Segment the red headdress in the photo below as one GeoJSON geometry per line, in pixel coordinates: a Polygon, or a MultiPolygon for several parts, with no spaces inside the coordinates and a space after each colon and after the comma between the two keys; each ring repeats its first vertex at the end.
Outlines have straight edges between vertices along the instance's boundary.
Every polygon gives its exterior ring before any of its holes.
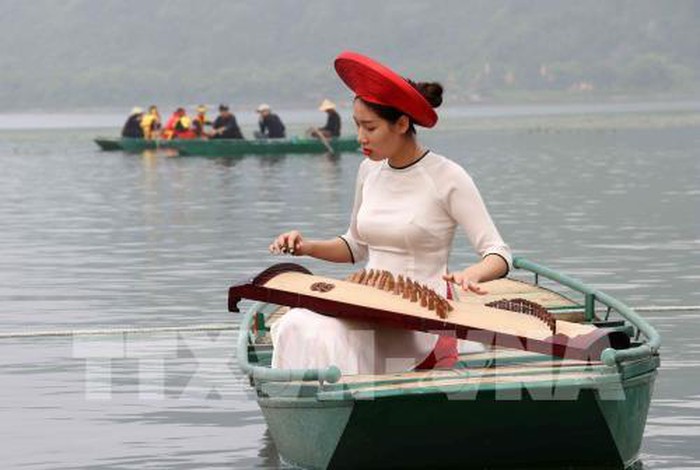
{"type": "Polygon", "coordinates": [[[430,128],[436,124],[438,117],[430,103],[407,80],[383,65],[366,56],[350,51],[344,51],[335,58],[335,68],[342,81],[360,98],[368,102],[392,107],[411,117],[416,124],[430,128]]]}

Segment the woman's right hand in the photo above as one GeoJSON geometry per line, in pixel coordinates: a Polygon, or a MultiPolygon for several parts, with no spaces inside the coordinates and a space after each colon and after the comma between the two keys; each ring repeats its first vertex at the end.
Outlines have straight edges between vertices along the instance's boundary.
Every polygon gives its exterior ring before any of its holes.
{"type": "Polygon", "coordinates": [[[270,253],[275,254],[288,254],[296,256],[301,256],[309,254],[309,250],[304,241],[300,232],[296,230],[291,230],[293,231],[286,232],[280,235],[270,244],[269,249],[270,253]]]}

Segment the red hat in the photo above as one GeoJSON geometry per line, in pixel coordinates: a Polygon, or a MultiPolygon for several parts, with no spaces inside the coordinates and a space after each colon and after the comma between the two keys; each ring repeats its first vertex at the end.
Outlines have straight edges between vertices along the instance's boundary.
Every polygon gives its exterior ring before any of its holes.
{"type": "Polygon", "coordinates": [[[344,82],[359,98],[372,103],[393,107],[411,117],[416,124],[430,128],[436,124],[438,117],[430,103],[407,80],[383,65],[366,56],[350,51],[344,51],[335,58],[335,70],[344,82]]]}

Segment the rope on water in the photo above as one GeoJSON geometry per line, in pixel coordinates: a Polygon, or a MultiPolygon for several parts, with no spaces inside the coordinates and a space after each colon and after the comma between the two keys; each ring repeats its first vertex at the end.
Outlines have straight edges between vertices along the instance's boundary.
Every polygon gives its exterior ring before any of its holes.
{"type": "Polygon", "coordinates": [[[633,307],[633,310],[640,312],[656,312],[679,311],[700,311],[700,305],[696,306],[691,305],[689,306],[647,306],[633,307]]]}
{"type": "MultiPolygon", "coordinates": [[[[220,324],[209,324],[155,327],[138,327],[116,328],[92,329],[58,330],[31,331],[33,330],[10,332],[0,332],[0,339],[46,337],[88,336],[99,335],[140,334],[172,332],[195,332],[218,331],[232,331],[238,329],[238,325],[231,323],[222,323],[220,324]]],[[[700,305],[690,305],[686,306],[642,306],[634,307],[634,310],[640,312],[675,312],[700,311],[700,305]]]]}
{"type": "Polygon", "coordinates": [[[103,335],[136,334],[140,334],[170,332],[191,332],[220,331],[237,330],[237,325],[230,323],[225,323],[221,324],[210,324],[156,327],[138,327],[116,328],[92,329],[32,331],[32,330],[12,332],[0,332],[0,339],[42,337],[80,336],[103,335]]]}

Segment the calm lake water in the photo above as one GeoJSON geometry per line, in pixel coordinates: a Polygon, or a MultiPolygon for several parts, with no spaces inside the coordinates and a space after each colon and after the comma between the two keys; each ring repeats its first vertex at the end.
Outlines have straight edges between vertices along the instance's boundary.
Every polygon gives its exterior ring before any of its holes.
{"type": "MultiPolygon", "coordinates": [[[[30,130],[32,120],[16,121],[5,115],[0,122],[0,333],[135,327],[183,327],[237,322],[237,316],[226,311],[227,286],[280,260],[265,251],[273,235],[297,227],[310,237],[330,237],[345,231],[360,154],[251,157],[233,159],[187,158],[100,152],[91,139],[98,134],[117,133],[117,128],[90,129],[81,118],[62,130],[53,116],[35,115],[38,129],[30,130]]],[[[461,163],[474,177],[497,224],[515,253],[579,278],[633,306],[698,306],[700,298],[700,126],[557,126],[557,114],[543,108],[540,114],[551,114],[547,125],[492,125],[473,130],[474,114],[452,111],[436,130],[419,133],[425,145],[461,163]]],[[[0,338],[0,430],[2,467],[27,469],[274,468],[281,466],[261,415],[235,363],[235,331],[160,332],[102,336],[6,337],[0,338]]],[[[647,469],[700,468],[700,310],[642,313],[663,335],[662,365],[645,434],[642,457],[647,469]]],[[[315,272],[342,277],[353,268],[296,259],[315,272]]],[[[463,235],[458,238],[450,264],[460,266],[475,259],[463,235]]],[[[319,116],[299,113],[290,121],[294,132],[314,122],[319,116]]],[[[99,125],[119,126],[114,116],[94,116],[99,125]]],[[[536,107],[527,112],[501,112],[498,116],[538,115],[536,107]]],[[[251,135],[251,120],[242,119],[244,131],[251,135]]],[[[644,107],[622,112],[650,112],[644,107]]]]}

